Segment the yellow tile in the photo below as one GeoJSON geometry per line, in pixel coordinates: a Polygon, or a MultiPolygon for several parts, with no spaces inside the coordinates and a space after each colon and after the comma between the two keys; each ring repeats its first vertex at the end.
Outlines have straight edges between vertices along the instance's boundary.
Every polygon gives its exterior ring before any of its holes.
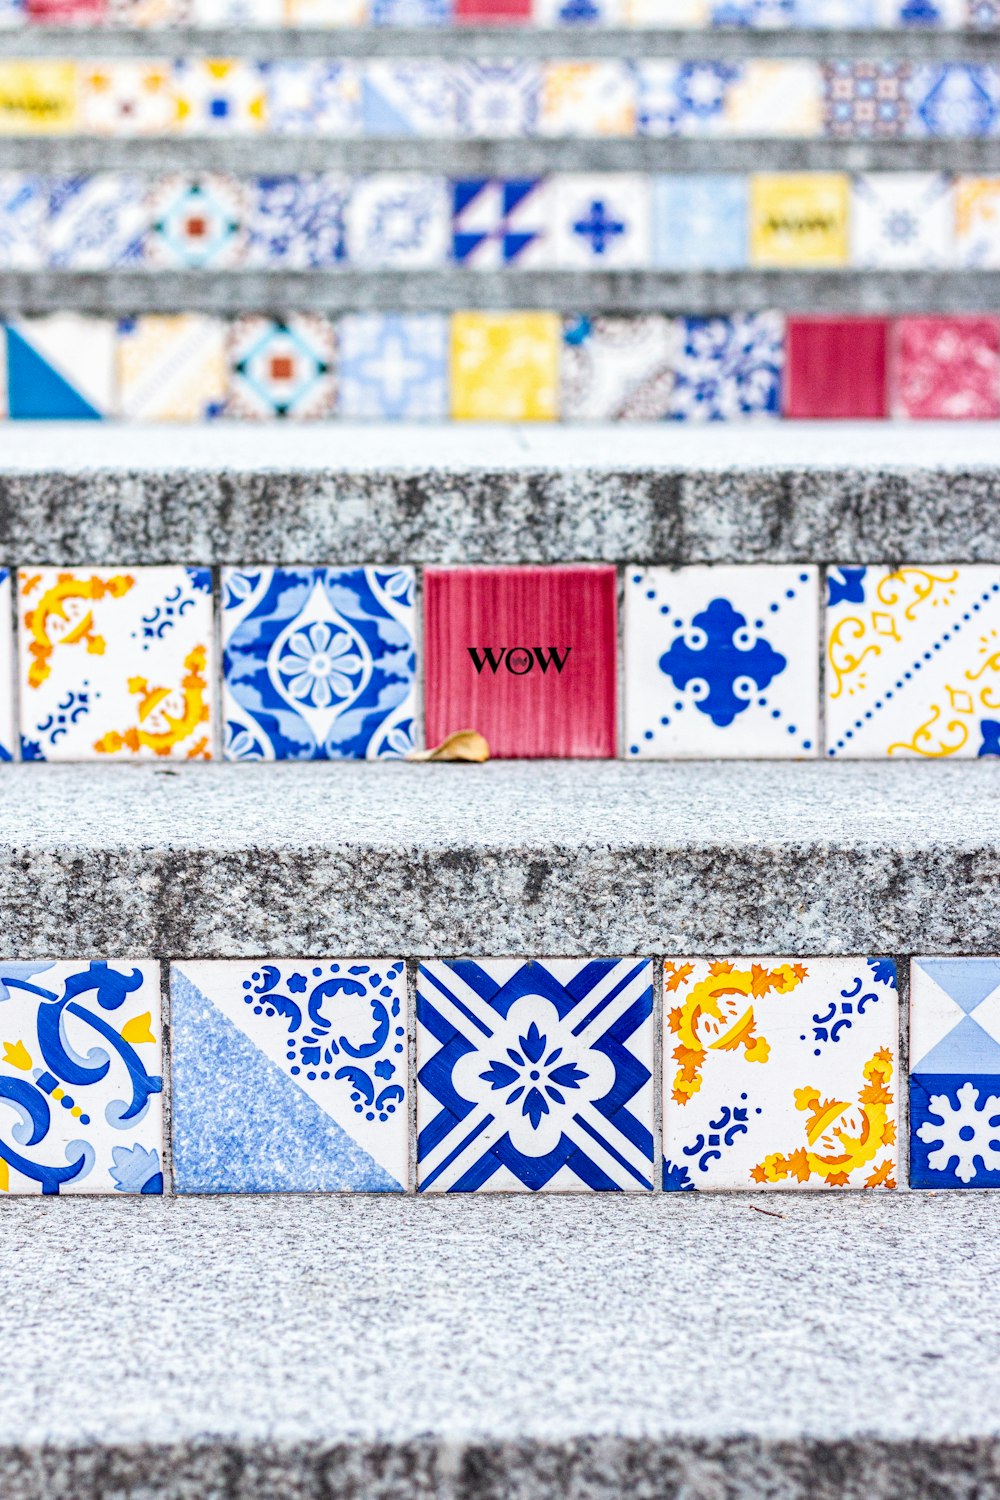
{"type": "Polygon", "coordinates": [[[457,420],[548,421],[557,419],[560,336],[560,320],[556,314],[531,312],[513,313],[462,312],[451,316],[450,367],[452,416],[457,420]]]}
{"type": "Polygon", "coordinates": [[[0,135],[26,135],[73,132],[77,123],[78,69],[75,62],[52,60],[0,60],[0,135]]]}
{"type": "Polygon", "coordinates": [[[751,179],[751,264],[757,266],[790,267],[802,266],[831,267],[847,266],[849,257],[849,177],[844,173],[772,174],[754,174],[751,179]]]}

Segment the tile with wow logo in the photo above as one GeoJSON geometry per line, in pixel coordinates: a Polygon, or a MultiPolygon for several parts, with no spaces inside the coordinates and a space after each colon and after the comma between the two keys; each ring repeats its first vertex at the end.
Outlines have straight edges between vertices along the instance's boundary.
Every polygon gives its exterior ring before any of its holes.
{"type": "Polygon", "coordinates": [[[1000,959],[993,957],[918,957],[910,962],[910,1185],[916,1188],[995,1188],[1000,1186],[1000,959]]]}
{"type": "Polygon", "coordinates": [[[825,704],[827,756],[840,758],[959,757],[972,758],[1000,754],[1000,604],[1000,569],[987,565],[867,566],[830,568],[827,577],[825,704]]]}
{"type": "Polygon", "coordinates": [[[408,1001],[403,959],[325,958],[300,960],[182,961],[171,965],[172,1117],[174,1183],[179,1192],[402,1191],[408,1183],[408,1001]]]}
{"type": "Polygon", "coordinates": [[[417,1187],[424,1192],[649,1190],[652,1185],[653,1064],[652,963],[639,959],[502,959],[430,961],[420,965],[417,990],[417,1187]]]}
{"type": "Polygon", "coordinates": [[[56,59],[18,60],[0,60],[0,135],[72,135],[78,126],[79,69],[75,61],[56,59]]]}
{"type": "Polygon", "coordinates": [[[161,1003],[158,962],[118,961],[0,961],[0,1095],[10,1107],[0,1114],[0,1194],[160,1194],[163,1190],[161,1003]]]}
{"type": "Polygon", "coordinates": [[[849,228],[850,180],[846,173],[755,173],[750,178],[750,259],[752,265],[764,267],[845,267],[849,261],[849,228]]]}
{"type": "Polygon", "coordinates": [[[664,1187],[668,1190],[794,1190],[896,1187],[898,1164],[898,1004],[895,965],[888,957],[669,959],[665,965],[663,1048],[664,1187]]]}
{"type": "Polygon", "coordinates": [[[211,758],[212,699],[214,680],[211,574],[209,569],[169,566],[115,571],[107,569],[22,569],[18,574],[18,684],[22,759],[54,761],[211,758]]]}
{"type": "Polygon", "coordinates": [[[225,569],[223,575],[223,652],[225,756],[229,760],[328,759],[381,759],[405,756],[414,746],[416,656],[414,632],[414,575],[411,569],[372,566],[347,568],[291,568],[225,569]]]}

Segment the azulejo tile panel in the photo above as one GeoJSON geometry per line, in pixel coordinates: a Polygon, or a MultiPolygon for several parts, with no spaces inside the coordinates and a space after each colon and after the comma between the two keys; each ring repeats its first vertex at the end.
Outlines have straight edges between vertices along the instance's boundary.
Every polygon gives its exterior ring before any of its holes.
{"type": "Polygon", "coordinates": [[[967,138],[981,136],[994,136],[1000,133],[1000,66],[959,63],[929,63],[915,65],[907,85],[910,108],[906,134],[917,137],[967,138]]]}
{"type": "Polygon", "coordinates": [[[18,653],[21,751],[24,760],[211,759],[211,699],[215,687],[210,570],[181,567],[145,567],[125,571],[48,568],[22,569],[18,575],[18,653]]]}
{"type": "Polygon", "coordinates": [[[213,59],[196,57],[175,63],[181,130],[192,135],[239,134],[255,134],[266,128],[266,94],[264,80],[256,64],[246,59],[213,59]]]}
{"type": "Polygon", "coordinates": [[[599,61],[550,61],[544,65],[538,131],[541,136],[631,136],[635,131],[636,98],[635,79],[629,64],[619,60],[599,61]]]}
{"type": "Polygon", "coordinates": [[[0,1193],[52,1195],[74,1193],[163,1193],[161,1002],[158,963],[125,961],[0,962],[0,1098],[10,1107],[0,1112],[0,1193]]]}
{"type": "Polygon", "coordinates": [[[454,134],[456,102],[450,69],[444,63],[434,60],[401,61],[377,59],[365,63],[362,87],[362,120],[364,135],[391,137],[413,135],[448,139],[454,134]]]}
{"type": "Polygon", "coordinates": [[[824,66],[824,134],[838,139],[870,139],[895,138],[905,134],[910,115],[910,103],[906,92],[911,69],[908,63],[866,61],[832,62],[824,66]]]}
{"type": "Polygon", "coordinates": [[[440,314],[350,314],[339,321],[339,415],[348,420],[442,421],[448,416],[448,318],[440,314]]]}
{"type": "Polygon", "coordinates": [[[893,1188],[897,1181],[898,1007],[895,964],[888,958],[804,958],[738,957],[721,959],[677,958],[665,964],[663,1087],[664,1187],[669,1190],[893,1188]]]}
{"type": "Polygon", "coordinates": [[[414,746],[416,654],[415,646],[414,575],[410,568],[293,568],[225,569],[223,579],[223,646],[225,757],[234,760],[317,759],[381,759],[405,756],[414,746]]]}
{"type": "Polygon", "coordinates": [[[809,757],[817,755],[819,740],[818,624],[818,569],[802,565],[762,566],[627,567],[625,574],[625,741],[627,758],[706,757],[809,757]]]}
{"type": "Polygon", "coordinates": [[[465,960],[427,962],[420,966],[417,991],[417,1163],[419,1190],[432,1192],[639,1190],[651,1188],[653,1148],[652,1134],[653,998],[651,962],[640,960],[465,960]]]}
{"type": "Polygon", "coordinates": [[[178,1192],[402,1191],[408,1183],[408,996],[403,959],[327,958],[306,960],[180,961],[171,967],[171,1006],[174,1179],[178,1192]]]}
{"type": "Polygon", "coordinates": [[[315,420],[332,417],[336,403],[336,336],[333,322],[317,314],[298,314],[282,320],[258,316],[239,317],[228,329],[230,383],[225,414],[247,420],[287,419],[292,420],[315,420]]]}
{"type": "Polygon", "coordinates": [[[1000,753],[1000,653],[996,644],[1000,623],[1000,569],[985,565],[945,566],[843,566],[828,570],[826,624],[826,731],[828,756],[842,758],[921,757],[981,757],[1000,753]]]}
{"type": "Polygon", "coordinates": [[[918,1189],[1000,1187],[1000,958],[922,957],[912,960],[910,976],[910,1185],[918,1189]]]}

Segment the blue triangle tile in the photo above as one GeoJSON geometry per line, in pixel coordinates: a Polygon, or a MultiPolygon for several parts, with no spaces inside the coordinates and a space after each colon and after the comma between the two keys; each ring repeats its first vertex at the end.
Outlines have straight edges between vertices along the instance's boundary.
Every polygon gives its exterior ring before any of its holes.
{"type": "Polygon", "coordinates": [[[926,1056],[914,1061],[910,1070],[915,1074],[967,1074],[971,1072],[1000,1076],[1000,1045],[969,1016],[965,1016],[926,1056]]]}
{"type": "Polygon", "coordinates": [[[71,419],[100,420],[103,414],[89,402],[56,370],[49,364],[15,328],[7,327],[7,362],[9,415],[12,420],[41,419],[64,420],[71,419]]]}
{"type": "Polygon", "coordinates": [[[971,1011],[1000,985],[1000,959],[943,958],[930,960],[917,960],[917,966],[925,973],[967,1013],[971,1011]]]}

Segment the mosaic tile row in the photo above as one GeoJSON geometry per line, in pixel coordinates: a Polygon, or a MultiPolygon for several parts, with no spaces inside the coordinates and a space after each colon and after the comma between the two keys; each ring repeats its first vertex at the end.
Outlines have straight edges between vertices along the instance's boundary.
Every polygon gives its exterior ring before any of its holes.
{"type": "MultiPolygon", "coordinates": [[[[893,1189],[898,1182],[901,1078],[896,962],[889,957],[738,957],[649,959],[441,959],[416,964],[413,986],[402,958],[174,962],[169,969],[172,1186],[179,1193],[325,1192],[640,1191],[739,1190],[893,1189]],[[662,1133],[656,1129],[657,1052],[662,1065],[662,1133]],[[662,1021],[653,1000],[663,975],[662,1021]]],[[[164,1062],[160,968],[154,961],[0,962],[0,1193],[163,1193],[164,1189],[164,1062]]],[[[915,1188],[996,1188],[1000,1180],[1000,958],[921,957],[910,966],[910,1185],[915,1188]]]]}
{"type": "Polygon", "coordinates": [[[1000,568],[993,566],[840,566],[784,565],[645,567],[581,566],[425,569],[419,619],[415,570],[393,566],[224,568],[217,613],[209,569],[179,566],[106,569],[31,568],[0,576],[0,758],[53,761],[223,758],[229,761],[396,759],[418,747],[421,686],[426,743],[433,746],[462,729],[477,729],[499,758],[815,758],[983,758],[1000,754],[1000,568]],[[215,613],[221,626],[221,664],[215,660],[215,613]],[[618,599],[624,593],[624,621],[619,644],[618,599]]]}
{"type": "Polygon", "coordinates": [[[242,316],[229,323],[203,314],[149,315],[116,322],[69,313],[17,320],[0,329],[0,415],[15,420],[115,420],[153,422],[305,420],[609,422],[769,420],[811,418],[1000,419],[1000,316],[806,317],[767,312],[729,317],[571,316],[545,312],[445,314],[353,314],[334,319],[315,314],[242,316]]]}
{"type": "Polygon", "coordinates": [[[419,136],[438,138],[605,137],[978,138],[1000,135],[1000,63],[774,59],[695,61],[664,58],[587,60],[297,59],[265,61],[193,58],[42,59],[0,60],[0,135],[74,134],[124,137],[174,135],[419,136]]]}

